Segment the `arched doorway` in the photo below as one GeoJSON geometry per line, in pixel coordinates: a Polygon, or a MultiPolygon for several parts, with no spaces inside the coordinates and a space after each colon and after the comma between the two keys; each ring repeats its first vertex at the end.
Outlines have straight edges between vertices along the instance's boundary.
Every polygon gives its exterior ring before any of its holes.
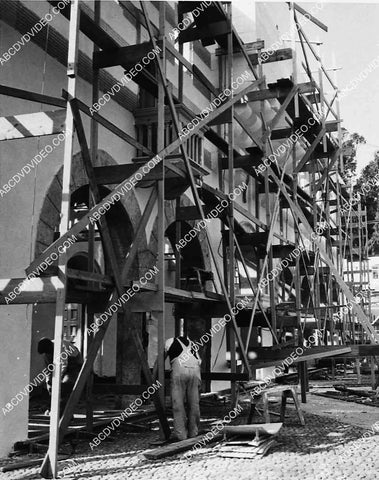
{"type": "MultiPolygon", "coordinates": [[[[142,324],[131,317],[129,322],[115,318],[110,323],[95,365],[95,372],[100,375],[121,378],[125,363],[125,350],[128,351],[128,363],[132,357],[131,370],[139,380],[130,383],[140,383],[140,363],[126,331],[126,323],[135,322],[140,329],[142,324]]],[[[106,216],[117,260],[121,271],[126,254],[134,237],[135,226],[140,221],[141,213],[134,192],[129,192],[122,200],[111,207],[106,216]]],[[[40,214],[36,232],[35,257],[39,256],[56,238],[59,227],[61,196],[62,168],[55,176],[47,190],[40,214]]],[[[32,328],[31,376],[33,377],[43,369],[42,360],[36,351],[37,341],[43,336],[54,337],[55,304],[33,305],[32,328]]],[[[73,157],[71,188],[70,223],[74,224],[89,210],[89,192],[88,181],[82,167],[80,153],[73,157]]],[[[85,309],[81,303],[66,305],[67,329],[68,335],[80,347],[84,334],[83,328],[85,309]]],[[[77,235],[78,241],[70,247],[68,263],[69,268],[88,271],[88,227],[77,235]]],[[[94,271],[98,273],[109,274],[111,269],[103,248],[100,233],[95,225],[94,271]]],[[[96,166],[117,164],[114,160],[103,151],[99,151],[96,166]]],[[[128,275],[127,281],[140,278],[138,253],[128,275]]],[[[112,189],[107,186],[99,186],[101,198],[105,197],[112,189]]],[[[141,238],[139,251],[143,252],[147,250],[145,238],[141,238]]],[[[83,287],[87,284],[80,280],[75,280],[76,288],[83,287]]],[[[68,291],[74,286],[70,280],[68,291]]],[[[100,314],[104,310],[98,306],[100,314]]]]}

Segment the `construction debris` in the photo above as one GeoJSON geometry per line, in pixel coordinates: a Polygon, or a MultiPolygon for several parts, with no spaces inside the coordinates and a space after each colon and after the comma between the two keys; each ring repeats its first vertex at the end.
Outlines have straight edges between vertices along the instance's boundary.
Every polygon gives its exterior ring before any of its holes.
{"type": "Polygon", "coordinates": [[[245,425],[225,427],[224,431],[225,437],[229,434],[233,435],[232,440],[224,442],[220,448],[218,455],[222,457],[241,458],[261,458],[268,453],[269,450],[277,444],[275,438],[278,434],[283,424],[281,423],[274,423],[270,424],[261,424],[245,425]],[[246,436],[251,436],[254,432],[255,434],[254,440],[246,439],[246,436]]]}

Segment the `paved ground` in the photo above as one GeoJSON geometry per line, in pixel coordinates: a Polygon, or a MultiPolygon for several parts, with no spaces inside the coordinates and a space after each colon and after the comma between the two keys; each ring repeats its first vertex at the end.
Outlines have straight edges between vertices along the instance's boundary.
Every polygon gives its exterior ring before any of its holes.
{"type": "MultiPolygon", "coordinates": [[[[86,441],[80,443],[71,459],[60,462],[60,469],[65,468],[63,478],[72,479],[115,480],[124,479],[213,480],[211,479],[265,480],[375,480],[379,478],[379,436],[369,432],[372,424],[379,420],[379,409],[357,405],[358,409],[351,414],[352,420],[342,415],[339,422],[335,419],[343,410],[355,408],[345,402],[310,395],[305,409],[306,427],[301,427],[292,409],[278,437],[278,445],[265,457],[259,460],[235,459],[221,458],[217,456],[218,444],[211,445],[193,454],[189,460],[183,460],[182,454],[157,461],[148,461],[141,458],[141,452],[151,447],[150,443],[158,438],[155,430],[144,433],[125,433],[121,428],[117,430],[113,438],[103,442],[91,452],[86,441]],[[348,452],[347,458],[343,457],[343,452],[348,452]],[[366,438],[361,438],[366,431],[366,438]]],[[[23,480],[39,478],[37,467],[0,474],[1,479],[23,480]]],[[[204,423],[204,428],[212,419],[209,410],[207,419],[204,423]]],[[[247,419],[241,418],[242,424],[247,419]]],[[[269,409],[275,410],[274,406],[269,409]]]]}

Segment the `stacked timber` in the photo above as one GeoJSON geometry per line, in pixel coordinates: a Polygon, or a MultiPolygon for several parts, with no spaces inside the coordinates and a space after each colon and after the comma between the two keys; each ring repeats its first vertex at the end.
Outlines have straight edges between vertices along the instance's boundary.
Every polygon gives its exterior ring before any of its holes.
{"type": "Polygon", "coordinates": [[[268,453],[270,449],[274,448],[277,444],[276,438],[282,426],[282,423],[270,423],[268,424],[260,424],[244,425],[225,427],[224,431],[225,437],[232,434],[232,439],[223,443],[219,450],[218,456],[222,457],[233,458],[259,459],[268,453]],[[252,440],[251,438],[255,433],[255,436],[252,440]]]}

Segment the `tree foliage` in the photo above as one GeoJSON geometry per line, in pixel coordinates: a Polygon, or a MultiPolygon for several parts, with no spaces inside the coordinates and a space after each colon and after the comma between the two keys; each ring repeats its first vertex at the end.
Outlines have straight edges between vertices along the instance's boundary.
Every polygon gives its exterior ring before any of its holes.
{"type": "MultiPolygon", "coordinates": [[[[361,201],[363,208],[367,208],[367,218],[368,222],[376,220],[379,220],[379,184],[373,184],[372,180],[379,172],[379,151],[377,151],[374,158],[362,171],[354,188],[355,192],[361,193],[361,201]]],[[[369,239],[368,244],[370,255],[379,255],[379,224],[368,224],[368,235],[369,239]]]]}
{"type": "Polygon", "coordinates": [[[366,142],[365,138],[357,133],[350,133],[344,128],[342,128],[342,145],[343,159],[344,171],[339,171],[346,184],[349,185],[353,176],[355,176],[356,172],[356,167],[357,165],[356,160],[357,146],[360,144],[365,144],[366,142]]]}

